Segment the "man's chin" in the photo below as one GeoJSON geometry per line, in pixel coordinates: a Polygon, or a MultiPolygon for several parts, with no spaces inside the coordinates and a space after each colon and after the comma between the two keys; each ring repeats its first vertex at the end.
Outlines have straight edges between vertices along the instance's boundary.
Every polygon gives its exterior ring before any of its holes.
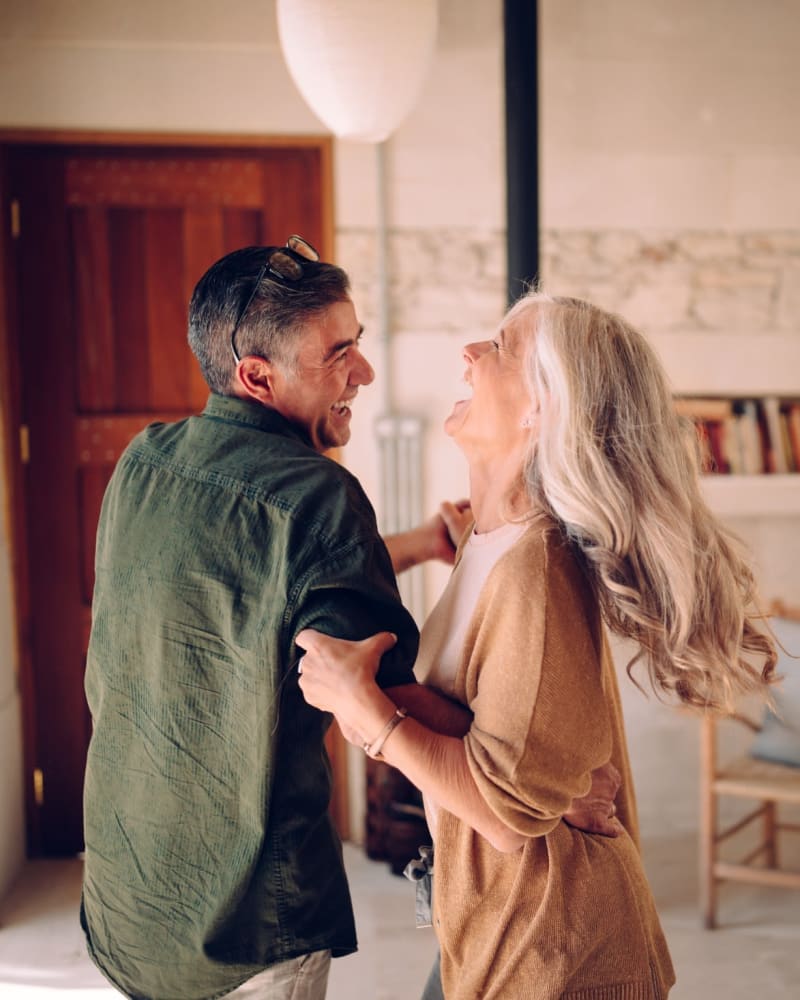
{"type": "Polygon", "coordinates": [[[346,445],[349,441],[351,436],[349,428],[334,434],[326,434],[325,436],[321,450],[326,452],[340,448],[346,445]]]}
{"type": "Polygon", "coordinates": [[[346,415],[340,416],[336,415],[328,424],[325,428],[325,436],[327,443],[327,448],[333,448],[342,447],[349,442],[351,435],[351,430],[350,421],[352,416],[350,411],[346,411],[346,415]]]}

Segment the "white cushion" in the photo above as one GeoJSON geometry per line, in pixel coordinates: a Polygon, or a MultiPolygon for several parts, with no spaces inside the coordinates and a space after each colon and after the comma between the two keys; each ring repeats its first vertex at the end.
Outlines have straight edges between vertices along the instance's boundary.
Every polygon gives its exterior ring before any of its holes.
{"type": "MultiPolygon", "coordinates": [[[[793,658],[779,649],[777,670],[782,679],[772,690],[776,712],[766,709],[761,729],[751,749],[751,754],[755,757],[800,768],[800,659],[793,658]]],[[[796,657],[800,654],[800,622],[777,618],[770,621],[775,635],[788,653],[796,657]]]]}

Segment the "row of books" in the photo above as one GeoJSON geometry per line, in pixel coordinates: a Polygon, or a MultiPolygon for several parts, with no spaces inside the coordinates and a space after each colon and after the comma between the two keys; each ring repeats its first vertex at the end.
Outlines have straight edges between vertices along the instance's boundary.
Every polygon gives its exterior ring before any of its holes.
{"type": "Polygon", "coordinates": [[[703,451],[704,469],[707,473],[753,475],[775,473],[780,474],[800,472],[800,400],[768,396],[756,399],[700,398],[680,398],[675,401],[678,412],[691,418],[695,423],[703,451]]]}

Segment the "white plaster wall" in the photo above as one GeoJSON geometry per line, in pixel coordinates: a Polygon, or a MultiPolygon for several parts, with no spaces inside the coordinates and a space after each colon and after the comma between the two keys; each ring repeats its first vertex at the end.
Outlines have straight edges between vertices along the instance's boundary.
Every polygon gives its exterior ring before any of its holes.
{"type": "Polygon", "coordinates": [[[796,54],[800,8],[794,0],[701,0],[677,0],[668,4],[651,0],[540,0],[541,40],[543,219],[545,228],[701,229],[796,228],[800,225],[800,200],[792,196],[800,166],[800,94],[796,54]]]}
{"type": "MultiPolygon", "coordinates": [[[[676,304],[695,280],[659,264],[647,248],[641,263],[624,250],[638,239],[650,249],[659,235],[700,233],[711,264],[719,262],[713,240],[759,231],[791,235],[800,229],[800,202],[795,193],[800,157],[800,66],[795,55],[800,9],[795,0],[671,0],[540,0],[542,213],[546,252],[559,248],[559,291],[584,283],[618,309],[622,286],[612,283],[617,268],[649,268],[644,286],[625,300],[644,323],[658,328],[659,343],[679,389],[689,381],[703,388],[692,346],[698,344],[717,391],[739,391],[748,376],[741,349],[731,354],[726,322],[739,303],[720,293],[714,314],[676,330],[670,317],[687,316],[676,304]],[[590,253],[600,235],[607,277],[600,280],[590,253]]],[[[503,310],[504,171],[503,166],[501,0],[441,0],[437,58],[418,105],[387,144],[388,218],[392,238],[394,394],[398,407],[426,419],[425,493],[429,509],[442,497],[464,495],[467,480],[459,457],[440,429],[458,387],[460,346],[490,329],[503,310]]],[[[325,131],[294,89],[278,50],[273,0],[242,0],[225,6],[208,0],[71,0],[5,0],[0,6],[0,127],[280,134],[325,131]]],[[[334,159],[337,256],[355,278],[357,305],[368,326],[365,349],[376,358],[375,244],[376,194],[375,150],[368,146],[337,141],[334,159]]],[[[748,519],[741,528],[754,543],[771,585],[800,593],[800,534],[792,519],[748,519]]],[[[384,372],[378,364],[378,385],[362,393],[347,461],[377,500],[377,455],[370,427],[381,406],[384,372]]],[[[777,357],[794,358],[800,300],[795,292],[799,256],[786,244],[774,287],[785,290],[775,329],[761,332],[780,339],[777,357]]],[[[19,791],[0,788],[0,816],[19,815],[19,791]]],[[[0,619],[11,620],[10,589],[0,581],[0,619]]],[[[0,683],[12,674],[10,653],[0,652],[0,683]]],[[[765,302],[742,296],[741,309],[765,311],[765,302]]],[[[431,595],[442,585],[445,571],[428,572],[431,595]]],[[[637,731],[648,730],[650,715],[637,707],[637,731]]],[[[787,367],[776,362],[766,373],[767,382],[787,367]]],[[[19,856],[19,840],[12,839],[9,857],[19,856]]]]}
{"type": "Polygon", "coordinates": [[[117,0],[6,0],[0,9],[0,119],[5,126],[163,131],[290,133],[321,130],[289,79],[278,46],[273,2],[245,0],[223,6],[202,0],[142,0],[134,5],[117,0]]]}

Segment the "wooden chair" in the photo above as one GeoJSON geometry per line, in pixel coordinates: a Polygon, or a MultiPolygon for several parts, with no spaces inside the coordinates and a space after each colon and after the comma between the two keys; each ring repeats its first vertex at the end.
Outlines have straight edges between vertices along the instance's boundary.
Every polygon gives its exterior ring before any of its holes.
{"type": "MultiPolygon", "coordinates": [[[[709,715],[703,718],[701,736],[700,882],[702,914],[706,928],[717,927],[717,895],[719,883],[727,880],[761,885],[800,889],[800,871],[782,869],[779,862],[778,833],[786,831],[800,833],[800,824],[779,822],[778,805],[800,806],[800,768],[757,759],[745,754],[720,761],[718,728],[723,725],[738,723],[750,731],[751,736],[760,731],[760,725],[744,715],[737,714],[718,721],[709,715]],[[751,836],[756,833],[757,844],[743,857],[734,862],[722,859],[721,844],[749,827],[751,836]],[[733,822],[720,821],[720,801],[726,797],[755,801],[757,806],[733,822]],[[754,830],[751,825],[756,823],[760,826],[754,830]]],[[[783,617],[800,621],[800,610],[780,605],[773,609],[783,617]]]]}

